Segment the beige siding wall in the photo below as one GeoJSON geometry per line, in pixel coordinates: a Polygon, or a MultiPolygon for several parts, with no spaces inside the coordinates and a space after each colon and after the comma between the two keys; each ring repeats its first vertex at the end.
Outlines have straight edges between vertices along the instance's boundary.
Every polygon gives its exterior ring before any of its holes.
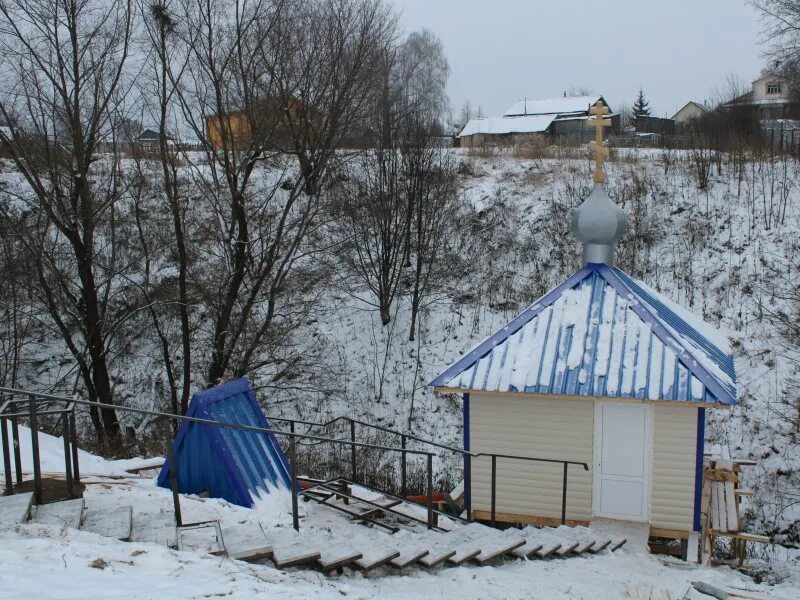
{"type": "MultiPolygon", "coordinates": [[[[507,395],[487,395],[472,393],[470,397],[470,443],[472,451],[586,462],[591,469],[587,473],[580,466],[570,466],[568,476],[567,519],[586,520],[591,519],[592,501],[593,401],[558,399],[545,399],[507,395]]],[[[542,517],[561,518],[561,509],[563,467],[558,464],[538,463],[505,459],[498,459],[496,512],[542,517]]],[[[472,470],[472,510],[490,510],[491,462],[489,458],[473,459],[472,470]]]]}
{"type": "Polygon", "coordinates": [[[653,469],[651,507],[651,526],[657,528],[674,529],[690,531],[693,525],[696,449],[697,408],[656,405],[654,409],[653,444],[653,469]]]}

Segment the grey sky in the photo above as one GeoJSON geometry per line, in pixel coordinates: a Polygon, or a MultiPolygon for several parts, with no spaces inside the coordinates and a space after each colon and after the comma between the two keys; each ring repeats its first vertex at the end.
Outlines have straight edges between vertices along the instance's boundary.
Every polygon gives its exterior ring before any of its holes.
{"type": "Polygon", "coordinates": [[[583,86],[603,94],[613,109],[621,103],[632,103],[641,84],[657,116],[670,115],[689,100],[703,100],[711,95],[714,87],[720,87],[728,74],[734,74],[748,83],[757,78],[764,64],[759,43],[760,21],[755,11],[742,0],[612,0],[605,2],[582,0],[391,0],[402,11],[401,24],[406,32],[428,27],[442,38],[451,68],[449,91],[452,107],[456,113],[466,100],[481,105],[486,116],[499,115],[517,99],[559,96],[571,86],[583,86]]]}

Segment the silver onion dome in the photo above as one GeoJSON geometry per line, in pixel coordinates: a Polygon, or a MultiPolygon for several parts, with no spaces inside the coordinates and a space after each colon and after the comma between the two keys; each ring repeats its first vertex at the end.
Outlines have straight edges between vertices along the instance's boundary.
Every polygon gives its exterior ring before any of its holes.
{"type": "Polygon", "coordinates": [[[613,267],[615,245],[625,232],[626,224],[626,216],[624,211],[620,208],[608,197],[604,184],[596,182],[591,193],[578,208],[574,211],[572,221],[572,229],[583,245],[583,263],[604,263],[613,267]]]}

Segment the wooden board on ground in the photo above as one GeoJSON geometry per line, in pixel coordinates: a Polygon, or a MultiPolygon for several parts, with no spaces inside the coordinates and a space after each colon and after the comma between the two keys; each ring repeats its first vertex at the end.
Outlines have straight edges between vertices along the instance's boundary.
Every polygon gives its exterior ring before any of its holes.
{"type": "Polygon", "coordinates": [[[355,566],[364,571],[368,572],[386,564],[399,557],[401,553],[397,549],[384,546],[371,546],[363,549],[363,555],[355,561],[355,566]]]}
{"type": "Polygon", "coordinates": [[[132,527],[132,506],[124,506],[106,510],[87,510],[85,516],[81,529],[87,531],[106,537],[126,541],[130,540],[132,527]]]}
{"type": "Polygon", "coordinates": [[[426,556],[430,554],[429,550],[410,541],[402,540],[398,540],[394,546],[399,552],[397,557],[391,559],[390,564],[397,569],[403,569],[416,563],[426,556]]]}
{"type": "Polygon", "coordinates": [[[33,501],[33,493],[23,493],[0,497],[0,526],[19,524],[26,521],[30,513],[33,501]]]}
{"type": "Polygon", "coordinates": [[[218,521],[212,521],[212,522],[193,524],[182,526],[177,528],[177,538],[178,550],[185,551],[190,551],[215,555],[221,555],[225,553],[225,546],[218,521]]]}
{"type": "Polygon", "coordinates": [[[165,513],[144,514],[136,514],[133,519],[132,527],[131,540],[133,542],[153,543],[166,546],[173,548],[177,546],[177,533],[173,513],[165,513]]]}
{"type": "Polygon", "coordinates": [[[285,568],[317,562],[321,555],[321,547],[325,542],[321,542],[312,536],[299,534],[293,530],[282,530],[274,529],[265,532],[272,542],[272,559],[278,568],[285,568]]]}
{"type": "Polygon", "coordinates": [[[84,506],[84,502],[83,498],[74,499],[37,506],[32,515],[31,521],[37,523],[60,525],[65,525],[70,528],[79,529],[81,525],[82,521],[84,506]]]}
{"type": "Polygon", "coordinates": [[[338,544],[335,540],[331,539],[321,548],[319,558],[317,559],[320,566],[325,572],[342,568],[361,558],[362,554],[360,551],[345,545],[338,544]]]}
{"type": "Polygon", "coordinates": [[[474,558],[478,563],[483,564],[509,553],[515,549],[525,545],[525,539],[517,529],[509,529],[502,531],[497,530],[478,523],[470,523],[463,528],[468,530],[476,542],[480,541],[481,552],[474,558]]]}
{"type": "Polygon", "coordinates": [[[541,541],[532,537],[530,538],[525,538],[525,543],[521,546],[513,550],[511,554],[516,557],[521,558],[531,558],[537,556],[535,552],[542,550],[544,545],[541,541]]]}
{"type": "Polygon", "coordinates": [[[248,523],[230,526],[222,526],[222,534],[228,557],[235,560],[241,560],[249,562],[255,562],[272,557],[272,547],[260,523],[248,523]]]}
{"type": "Polygon", "coordinates": [[[564,526],[560,526],[553,531],[554,536],[560,539],[564,539],[579,544],[571,551],[578,555],[587,552],[591,552],[598,540],[587,530],[578,530],[578,528],[571,528],[564,526]]]}
{"type": "Polygon", "coordinates": [[[456,550],[450,547],[447,542],[445,535],[437,532],[430,531],[416,536],[416,541],[428,550],[428,554],[419,559],[419,563],[425,567],[431,569],[440,565],[456,554],[456,550]]]}

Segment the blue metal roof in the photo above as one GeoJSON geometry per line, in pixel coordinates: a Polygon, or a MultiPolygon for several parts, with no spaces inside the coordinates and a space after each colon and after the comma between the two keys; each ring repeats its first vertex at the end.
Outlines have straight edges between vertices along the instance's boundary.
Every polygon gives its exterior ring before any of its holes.
{"type": "Polygon", "coordinates": [[[502,329],[482,342],[431,382],[433,387],[494,392],[514,392],[591,397],[634,398],[732,405],[736,403],[736,382],[733,356],[727,340],[710,326],[653,290],[619,270],[603,264],[590,263],[528,308],[502,329]]]}
{"type": "MultiPolygon", "coordinates": [[[[183,493],[207,493],[211,497],[223,498],[233,503],[248,507],[253,506],[253,500],[263,493],[270,493],[274,488],[290,488],[288,461],[272,433],[233,429],[183,421],[173,443],[179,491],[183,493]]],[[[259,405],[247,379],[243,378],[194,394],[186,416],[269,429],[270,425],[259,405]]],[[[169,487],[170,464],[166,461],[158,479],[158,486],[169,487]]]]}

